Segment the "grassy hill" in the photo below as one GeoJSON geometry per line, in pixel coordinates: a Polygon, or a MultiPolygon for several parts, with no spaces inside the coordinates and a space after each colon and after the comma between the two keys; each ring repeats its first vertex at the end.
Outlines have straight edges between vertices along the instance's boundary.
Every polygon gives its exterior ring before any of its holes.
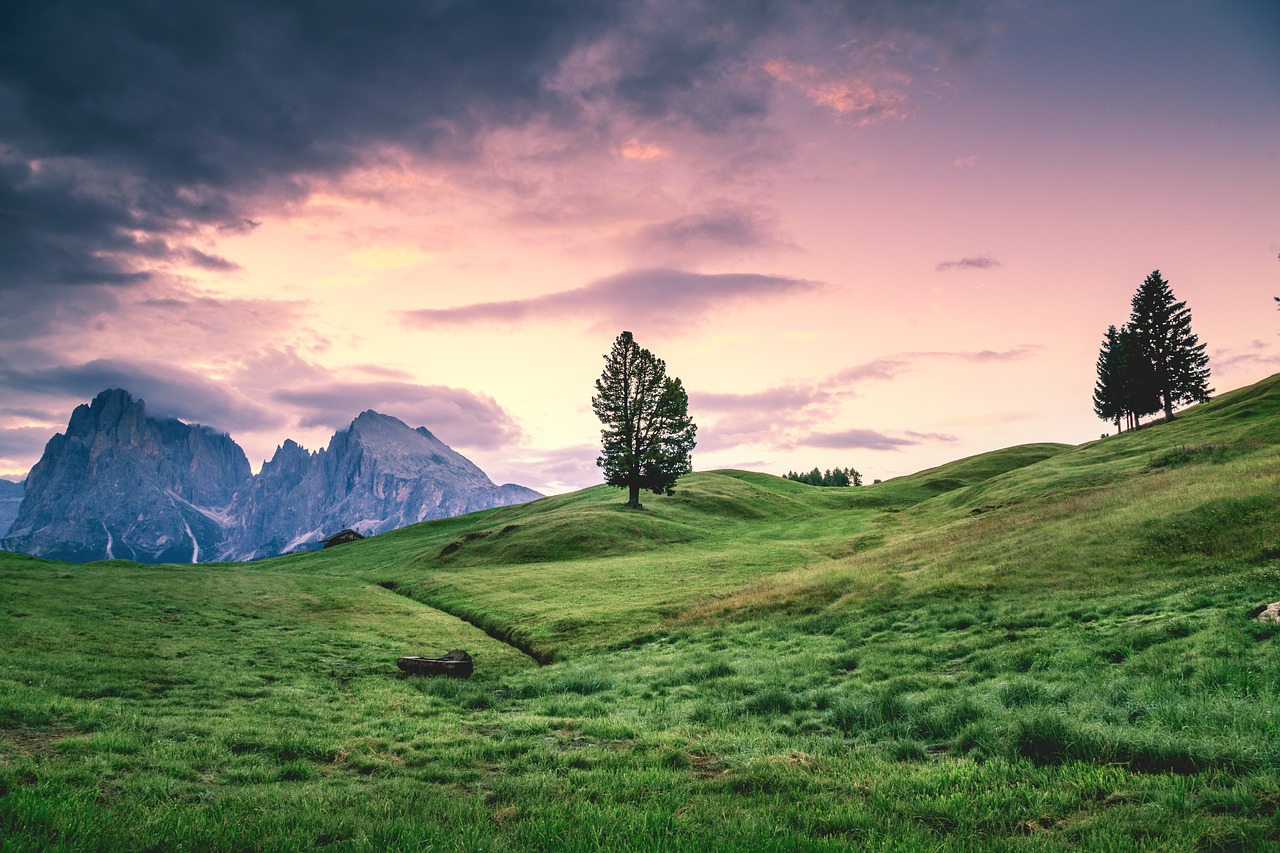
{"type": "Polygon", "coordinates": [[[0,849],[779,849],[1280,849],[1280,628],[1250,617],[1255,606],[1280,599],[1280,375],[1134,432],[1075,447],[1045,444],[1006,448],[872,486],[827,490],[740,470],[697,473],[635,512],[605,486],[404,529],[324,552],[245,564],[155,567],[118,563],[73,566],[2,554],[0,558],[0,849]],[[393,664],[399,654],[438,654],[458,646],[474,654],[478,673],[470,681],[402,679],[393,664]]]}

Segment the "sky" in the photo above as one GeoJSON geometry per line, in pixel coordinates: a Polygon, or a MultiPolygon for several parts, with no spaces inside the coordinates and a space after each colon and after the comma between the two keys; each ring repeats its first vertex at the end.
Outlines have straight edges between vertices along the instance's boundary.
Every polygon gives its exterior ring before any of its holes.
{"type": "Polygon", "coordinates": [[[1134,290],[1156,268],[1190,309],[1219,393],[1280,372],[1280,43],[1280,8],[1273,2],[1114,0],[1054,3],[933,0],[600,0],[143,3],[138,0],[13,0],[0,8],[0,477],[22,479],[76,406],[115,386],[145,400],[149,413],[205,424],[232,435],[257,469],[287,437],[315,451],[366,408],[426,427],[502,481],[556,494],[598,483],[599,428],[589,401],[613,338],[627,329],[684,382],[698,431],[694,469],[740,468],[767,472],[853,466],[869,483],[1023,442],[1095,440],[1109,428],[1091,412],[1096,357],[1107,325],[1125,323],[1134,290]]]}

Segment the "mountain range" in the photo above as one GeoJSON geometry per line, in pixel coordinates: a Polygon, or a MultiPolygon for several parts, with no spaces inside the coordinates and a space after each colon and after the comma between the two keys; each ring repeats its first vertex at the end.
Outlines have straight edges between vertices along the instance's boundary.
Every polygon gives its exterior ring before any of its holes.
{"type": "MultiPolygon", "coordinates": [[[[28,476],[17,512],[0,546],[8,550],[75,562],[121,558],[147,563],[247,560],[316,547],[324,537],[350,527],[367,536],[416,522],[534,500],[542,495],[521,485],[496,485],[476,466],[421,426],[414,430],[396,418],[367,410],[331,438],[327,448],[313,453],[287,439],[255,476],[242,449],[227,435],[205,426],[148,416],[143,401],[114,388],[75,408],[65,432],[54,435],[28,476]]],[[[0,507],[11,489],[0,483],[0,507]]]]}

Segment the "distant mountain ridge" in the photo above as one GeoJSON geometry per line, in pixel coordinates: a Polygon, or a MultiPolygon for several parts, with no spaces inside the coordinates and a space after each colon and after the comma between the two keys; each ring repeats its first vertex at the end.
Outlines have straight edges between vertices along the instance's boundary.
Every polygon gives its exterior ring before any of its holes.
{"type": "Polygon", "coordinates": [[[533,500],[543,495],[519,485],[496,486],[477,466],[439,440],[423,426],[414,430],[398,419],[369,410],[359,415],[347,430],[336,433],[325,450],[311,453],[290,440],[281,445],[247,489],[238,494],[229,514],[238,520],[225,549],[227,559],[249,559],[287,552],[349,526],[367,535],[423,521],[533,500]]]}
{"type": "Polygon", "coordinates": [[[336,432],[325,451],[310,452],[288,439],[255,476],[242,449],[227,435],[203,426],[147,416],[144,402],[113,388],[74,410],[65,433],[55,434],[29,476],[15,519],[0,547],[33,555],[76,562],[120,558],[149,563],[252,559],[312,547],[322,538],[348,526],[369,535],[416,522],[537,499],[541,494],[516,484],[496,485],[477,467],[422,427],[412,429],[398,419],[369,410],[358,416],[346,430],[336,432]]]}
{"type": "Polygon", "coordinates": [[[24,483],[0,479],[0,538],[6,535],[17,514],[24,492],[24,483]]]}

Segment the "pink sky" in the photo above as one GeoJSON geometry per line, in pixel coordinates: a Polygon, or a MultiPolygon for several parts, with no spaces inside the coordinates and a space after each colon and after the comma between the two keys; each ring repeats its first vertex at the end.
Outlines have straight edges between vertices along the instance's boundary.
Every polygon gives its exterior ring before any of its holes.
{"type": "MultiPolygon", "coordinates": [[[[1095,358],[1105,327],[1126,321],[1133,290],[1157,267],[1190,308],[1219,392],[1249,384],[1280,369],[1280,100],[1280,30],[1269,4],[1087,2],[1045,12],[1038,4],[877,3],[875,13],[800,2],[745,18],[734,6],[650,1],[598,16],[563,5],[555,22],[518,18],[522,6],[408,26],[391,6],[354,23],[321,20],[308,30],[269,19],[175,22],[146,55],[154,65],[103,83],[73,64],[50,79],[33,50],[0,71],[0,93],[19,106],[0,134],[1,209],[11,212],[0,290],[0,476],[21,479],[75,406],[107,387],[125,387],[153,411],[229,431],[257,466],[287,437],[313,450],[368,407],[427,427],[501,481],[557,493],[597,483],[598,434],[589,399],[613,337],[627,328],[684,380],[699,433],[695,469],[731,467],[774,472],[853,466],[870,482],[1025,441],[1087,442],[1108,429],[1090,410],[1095,358]]],[[[126,10],[116,22],[38,20],[10,38],[129,51],[136,23],[126,10]]]]}

